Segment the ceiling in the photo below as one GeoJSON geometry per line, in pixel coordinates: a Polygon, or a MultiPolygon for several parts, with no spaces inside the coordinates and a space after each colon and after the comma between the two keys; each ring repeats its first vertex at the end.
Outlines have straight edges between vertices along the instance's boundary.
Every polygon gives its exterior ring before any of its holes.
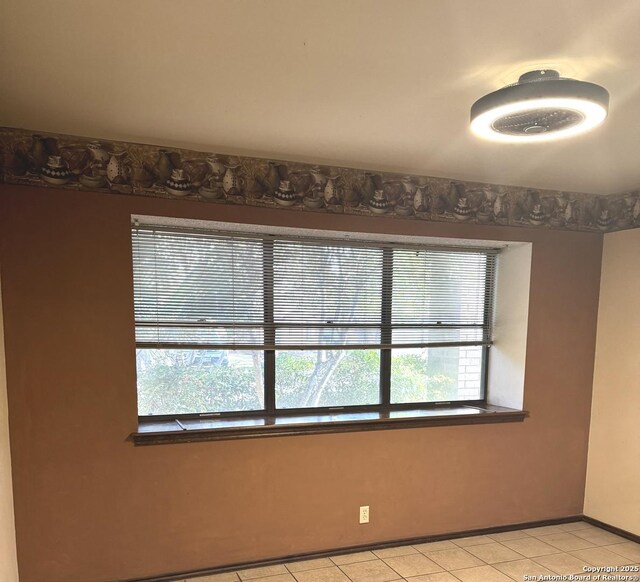
{"type": "Polygon", "coordinates": [[[503,0],[135,0],[59,0],[1,0],[0,5],[0,126],[6,126],[230,153],[487,182],[607,194],[640,187],[639,147],[640,139],[640,1],[634,0],[537,0],[510,2],[503,0]],[[478,97],[516,79],[521,72],[537,67],[557,67],[562,74],[602,84],[611,92],[610,116],[604,126],[582,137],[551,143],[515,145],[478,141],[468,130],[469,107],[478,97]]]}

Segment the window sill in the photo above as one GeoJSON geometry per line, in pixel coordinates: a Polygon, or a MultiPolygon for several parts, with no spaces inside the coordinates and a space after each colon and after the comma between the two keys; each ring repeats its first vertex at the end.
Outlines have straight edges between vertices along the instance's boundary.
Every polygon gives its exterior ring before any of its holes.
{"type": "Polygon", "coordinates": [[[217,419],[208,418],[177,421],[173,420],[141,420],[137,432],[131,433],[130,438],[136,446],[266,437],[395,429],[402,429],[423,427],[514,422],[522,422],[528,415],[527,411],[505,408],[491,405],[477,406],[460,405],[423,409],[398,410],[386,412],[369,412],[324,414],[288,416],[217,419]]]}

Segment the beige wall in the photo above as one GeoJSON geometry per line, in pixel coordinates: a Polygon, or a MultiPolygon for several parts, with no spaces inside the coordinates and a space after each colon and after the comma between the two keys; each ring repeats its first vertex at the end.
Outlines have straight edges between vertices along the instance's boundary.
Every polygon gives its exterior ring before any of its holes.
{"type": "Polygon", "coordinates": [[[640,253],[640,228],[606,235],[604,245],[596,351],[587,479],[584,511],[586,515],[640,535],[640,274],[639,261],[640,253]]]}
{"type": "Polygon", "coordinates": [[[496,305],[493,337],[494,341],[491,351],[488,373],[488,384],[487,399],[489,403],[510,408],[521,409],[524,405],[524,391],[526,360],[526,351],[531,272],[532,244],[527,243],[511,244],[498,255],[498,273],[496,291],[496,305]]]}
{"type": "Polygon", "coordinates": [[[9,439],[7,398],[4,347],[4,341],[2,305],[0,300],[0,580],[4,582],[17,582],[18,578],[16,554],[13,497],[11,474],[11,465],[9,439]]]}

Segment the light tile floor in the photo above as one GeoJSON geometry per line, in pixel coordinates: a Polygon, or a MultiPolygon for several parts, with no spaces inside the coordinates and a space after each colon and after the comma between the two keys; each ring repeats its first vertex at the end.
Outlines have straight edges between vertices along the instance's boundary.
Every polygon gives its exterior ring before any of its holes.
{"type": "MultiPolygon", "coordinates": [[[[522,582],[525,576],[544,576],[584,574],[584,568],[591,566],[638,566],[640,562],[640,545],[584,522],[568,523],[501,533],[368,551],[243,570],[222,574],[187,579],[186,582],[387,582],[400,581],[419,582],[522,582]]],[[[628,580],[640,580],[640,571],[620,571],[616,574],[629,576],[628,580]]]]}

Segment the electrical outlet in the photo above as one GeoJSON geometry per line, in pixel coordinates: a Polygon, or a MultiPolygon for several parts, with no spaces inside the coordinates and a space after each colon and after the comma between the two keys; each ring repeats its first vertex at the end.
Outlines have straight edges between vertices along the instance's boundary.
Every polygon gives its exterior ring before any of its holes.
{"type": "Polygon", "coordinates": [[[369,506],[362,506],[360,507],[359,516],[359,523],[361,524],[365,524],[369,523],[369,518],[370,514],[369,510],[369,506]]]}

